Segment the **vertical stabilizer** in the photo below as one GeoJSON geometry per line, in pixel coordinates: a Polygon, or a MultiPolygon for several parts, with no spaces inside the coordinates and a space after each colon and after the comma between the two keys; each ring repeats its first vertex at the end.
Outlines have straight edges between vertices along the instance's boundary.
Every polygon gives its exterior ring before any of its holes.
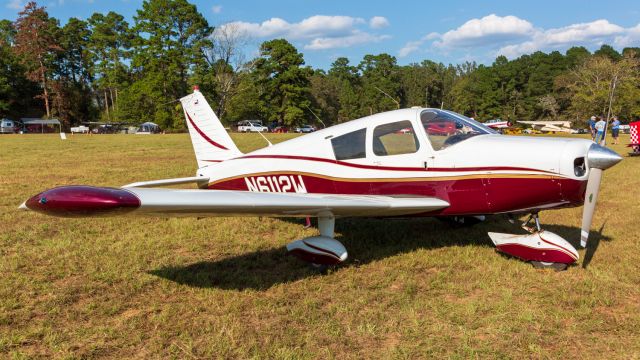
{"type": "Polygon", "coordinates": [[[180,99],[184,112],[199,168],[242,155],[221,123],[198,88],[194,87],[193,93],[180,99]]]}

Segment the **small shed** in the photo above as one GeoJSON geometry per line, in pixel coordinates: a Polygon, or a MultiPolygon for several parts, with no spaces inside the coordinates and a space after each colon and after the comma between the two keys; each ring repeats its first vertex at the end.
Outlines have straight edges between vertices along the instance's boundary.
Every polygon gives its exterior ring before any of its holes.
{"type": "Polygon", "coordinates": [[[59,126],[58,127],[59,132],[62,132],[61,127],[61,122],[57,119],[51,119],[29,118],[21,118],[22,128],[22,132],[37,133],[50,133],[55,131],[55,126],[59,126]],[[53,131],[49,130],[53,128],[53,131]]]}

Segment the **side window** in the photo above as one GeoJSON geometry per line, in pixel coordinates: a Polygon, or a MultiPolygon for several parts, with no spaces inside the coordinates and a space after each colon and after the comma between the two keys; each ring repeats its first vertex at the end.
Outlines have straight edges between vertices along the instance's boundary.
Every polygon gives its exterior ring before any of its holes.
{"type": "Polygon", "coordinates": [[[366,133],[366,128],[364,128],[359,130],[342,135],[331,139],[332,145],[336,160],[342,160],[362,158],[366,157],[365,145],[366,133]]]}
{"type": "Polygon", "coordinates": [[[419,145],[414,129],[410,121],[406,120],[377,126],[374,130],[373,135],[373,151],[375,155],[380,156],[396,155],[414,153],[418,151],[419,145]]]}

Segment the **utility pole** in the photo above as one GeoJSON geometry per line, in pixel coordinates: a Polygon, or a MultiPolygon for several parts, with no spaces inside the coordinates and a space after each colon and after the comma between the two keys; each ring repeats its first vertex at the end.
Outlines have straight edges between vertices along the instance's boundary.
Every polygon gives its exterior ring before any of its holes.
{"type": "Polygon", "coordinates": [[[425,89],[425,107],[429,108],[428,96],[429,92],[428,91],[428,86],[426,86],[425,89]]]}
{"type": "Polygon", "coordinates": [[[609,119],[610,121],[612,103],[618,78],[618,74],[616,73],[612,82],[610,86],[609,103],[607,112],[607,116],[605,122],[605,126],[602,140],[601,141],[600,145],[605,146],[606,146],[606,138],[608,125],[609,119]]]}

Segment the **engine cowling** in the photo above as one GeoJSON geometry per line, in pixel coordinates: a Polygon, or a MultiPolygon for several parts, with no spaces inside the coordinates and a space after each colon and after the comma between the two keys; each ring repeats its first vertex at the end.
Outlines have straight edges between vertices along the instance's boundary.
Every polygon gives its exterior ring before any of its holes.
{"type": "Polygon", "coordinates": [[[347,251],[343,244],[332,238],[324,236],[315,236],[291,242],[287,245],[287,249],[290,254],[304,261],[315,264],[326,265],[334,265],[342,263],[347,259],[348,255],[347,251]]]}

